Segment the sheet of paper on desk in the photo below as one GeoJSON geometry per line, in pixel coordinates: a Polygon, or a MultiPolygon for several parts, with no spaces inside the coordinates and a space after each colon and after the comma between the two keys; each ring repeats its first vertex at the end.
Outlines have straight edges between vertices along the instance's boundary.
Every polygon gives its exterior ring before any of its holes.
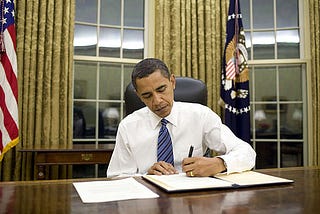
{"type": "Polygon", "coordinates": [[[77,182],[73,183],[73,184],[79,195],[83,203],[93,203],[115,201],[132,199],[155,198],[159,197],[159,196],[143,185],[138,182],[133,178],[124,178],[126,179],[103,181],[77,182]]]}
{"type": "Polygon", "coordinates": [[[295,181],[283,178],[282,178],[275,176],[268,175],[266,174],[253,171],[244,171],[246,172],[238,173],[233,173],[228,175],[226,174],[219,174],[215,176],[216,178],[223,179],[223,180],[231,182],[240,186],[248,186],[259,185],[272,184],[291,183],[295,181]]]}

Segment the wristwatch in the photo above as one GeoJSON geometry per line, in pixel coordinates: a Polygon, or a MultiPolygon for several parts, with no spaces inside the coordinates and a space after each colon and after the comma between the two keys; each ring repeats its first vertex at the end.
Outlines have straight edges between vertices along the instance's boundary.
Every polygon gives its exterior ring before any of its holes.
{"type": "Polygon", "coordinates": [[[224,159],[220,157],[217,157],[223,161],[224,166],[226,169],[221,172],[222,173],[227,172],[227,165],[224,159]]]}
{"type": "Polygon", "coordinates": [[[224,160],[223,158],[222,161],[223,159],[223,163],[226,169],[223,171],[221,172],[227,172],[227,165],[225,161],[224,160]]]}

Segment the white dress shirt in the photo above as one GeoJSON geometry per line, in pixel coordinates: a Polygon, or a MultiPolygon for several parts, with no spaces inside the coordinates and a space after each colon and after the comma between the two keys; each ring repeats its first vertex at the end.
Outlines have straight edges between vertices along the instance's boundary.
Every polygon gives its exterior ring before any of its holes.
{"type": "MultiPolygon", "coordinates": [[[[255,164],[256,153],[249,144],[236,137],[230,129],[222,123],[220,117],[209,108],[200,104],[180,102],[174,102],[171,113],[165,118],[169,121],[167,125],[173,144],[174,166],[180,173],[182,170],[181,161],[188,156],[190,145],[194,146],[193,156],[203,156],[207,147],[217,152],[227,165],[227,173],[244,171],[252,169],[255,164]]],[[[146,107],[145,107],[134,112],[126,117],[120,122],[117,134],[115,147],[107,171],[107,177],[120,176],[128,176],[147,173],[148,169],[157,161],[157,141],[159,132],[161,125],[160,118],[146,107]]]]}

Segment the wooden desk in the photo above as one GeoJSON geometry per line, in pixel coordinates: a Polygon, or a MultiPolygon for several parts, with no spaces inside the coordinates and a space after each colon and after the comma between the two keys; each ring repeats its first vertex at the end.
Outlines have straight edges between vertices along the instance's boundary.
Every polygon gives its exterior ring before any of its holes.
{"type": "Polygon", "coordinates": [[[97,148],[95,148],[95,145],[87,145],[89,144],[83,145],[75,144],[73,148],[69,149],[46,149],[42,148],[26,149],[21,149],[20,152],[31,152],[35,154],[35,164],[37,167],[37,179],[41,180],[45,178],[45,166],[50,165],[63,165],[86,164],[105,164],[109,162],[114,148],[114,144],[105,144],[101,145],[97,148]]]}
{"type": "Polygon", "coordinates": [[[129,213],[150,214],[167,214],[176,213],[188,214],[195,213],[199,214],[218,213],[289,213],[317,213],[320,209],[320,167],[312,167],[308,168],[294,168],[263,170],[256,170],[264,173],[295,180],[294,184],[264,186],[233,189],[227,189],[198,191],[178,193],[167,193],[138,177],[136,179],[161,196],[155,199],[143,199],[87,204],[82,203],[80,198],[72,184],[75,181],[88,181],[88,179],[45,181],[5,182],[0,183],[0,193],[2,193],[0,200],[1,213],[31,213],[35,214],[40,213],[114,213],[125,214],[129,213]]]}

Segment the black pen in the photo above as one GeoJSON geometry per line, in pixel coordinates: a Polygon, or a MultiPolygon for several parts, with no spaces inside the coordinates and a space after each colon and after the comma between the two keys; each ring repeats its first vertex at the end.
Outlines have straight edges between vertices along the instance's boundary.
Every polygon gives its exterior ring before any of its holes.
{"type": "Polygon", "coordinates": [[[189,158],[192,157],[194,147],[191,145],[190,147],[188,156],[189,158]]]}

